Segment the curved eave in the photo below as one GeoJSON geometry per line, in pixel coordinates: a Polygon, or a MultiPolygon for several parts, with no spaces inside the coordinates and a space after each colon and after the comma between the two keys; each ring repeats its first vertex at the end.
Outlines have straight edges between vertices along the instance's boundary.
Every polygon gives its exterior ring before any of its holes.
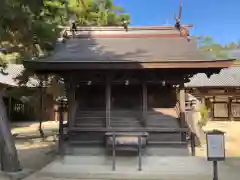
{"type": "Polygon", "coordinates": [[[67,61],[69,62],[64,61],[58,62],[30,60],[28,61],[24,61],[24,64],[25,68],[35,71],[57,71],[74,70],[103,69],[101,70],[122,69],[167,69],[165,68],[174,69],[203,69],[214,68],[218,69],[227,68],[232,66],[235,59],[225,59],[227,60],[205,61],[200,61],[202,60],[196,61],[162,61],[160,62],[156,61],[152,62],[150,61],[146,62],[128,61],[89,61],[83,62],[85,61],[67,61]]]}

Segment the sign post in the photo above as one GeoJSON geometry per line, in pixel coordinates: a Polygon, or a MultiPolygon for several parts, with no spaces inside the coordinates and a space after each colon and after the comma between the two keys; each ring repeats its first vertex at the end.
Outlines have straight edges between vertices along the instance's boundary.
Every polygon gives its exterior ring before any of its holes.
{"type": "Polygon", "coordinates": [[[206,136],[207,142],[207,157],[208,161],[212,161],[213,163],[213,180],[218,180],[218,161],[224,161],[225,159],[225,139],[224,132],[217,130],[212,130],[214,131],[207,132],[206,136]]]}

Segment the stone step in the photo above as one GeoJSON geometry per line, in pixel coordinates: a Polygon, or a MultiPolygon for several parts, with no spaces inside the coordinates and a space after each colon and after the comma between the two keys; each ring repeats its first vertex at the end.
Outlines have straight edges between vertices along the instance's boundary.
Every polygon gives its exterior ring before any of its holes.
{"type": "Polygon", "coordinates": [[[150,133],[149,137],[149,141],[156,141],[154,142],[160,141],[164,141],[168,142],[173,141],[181,141],[181,137],[180,133],[150,133]]]}

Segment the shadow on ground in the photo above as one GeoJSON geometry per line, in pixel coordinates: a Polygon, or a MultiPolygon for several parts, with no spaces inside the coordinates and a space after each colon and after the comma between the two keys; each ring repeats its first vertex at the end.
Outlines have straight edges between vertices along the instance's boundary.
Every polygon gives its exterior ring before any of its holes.
{"type": "Polygon", "coordinates": [[[35,171],[40,169],[46,165],[47,164],[54,160],[57,154],[56,142],[55,141],[53,137],[43,140],[39,138],[37,139],[31,139],[24,141],[17,141],[16,144],[19,156],[19,159],[23,169],[29,169],[35,171]]]}

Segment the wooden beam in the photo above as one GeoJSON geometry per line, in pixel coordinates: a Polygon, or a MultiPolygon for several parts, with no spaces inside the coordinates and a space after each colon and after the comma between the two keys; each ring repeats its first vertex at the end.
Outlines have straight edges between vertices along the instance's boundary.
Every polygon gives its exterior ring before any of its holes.
{"type": "Polygon", "coordinates": [[[131,128],[127,128],[129,127],[123,128],[90,128],[73,127],[69,129],[69,132],[102,132],[152,132],[169,133],[176,133],[183,132],[187,132],[190,130],[187,128],[153,128],[147,127],[135,128],[137,127],[131,128]]]}
{"type": "Polygon", "coordinates": [[[70,70],[91,70],[96,69],[100,70],[127,69],[131,70],[138,69],[166,69],[170,70],[170,69],[174,70],[179,69],[192,69],[193,72],[199,72],[199,69],[200,70],[204,72],[209,72],[210,70],[214,72],[214,71],[229,67],[233,64],[233,60],[232,59],[228,60],[214,61],[204,61],[200,60],[196,61],[160,61],[160,60],[155,62],[151,61],[152,62],[143,62],[131,61],[125,62],[120,59],[119,60],[113,61],[88,61],[90,62],[77,61],[69,63],[69,61],[60,61],[62,62],[56,61],[25,61],[24,63],[26,67],[32,70],[37,71],[60,71],[65,70],[63,71],[70,70]]]}

